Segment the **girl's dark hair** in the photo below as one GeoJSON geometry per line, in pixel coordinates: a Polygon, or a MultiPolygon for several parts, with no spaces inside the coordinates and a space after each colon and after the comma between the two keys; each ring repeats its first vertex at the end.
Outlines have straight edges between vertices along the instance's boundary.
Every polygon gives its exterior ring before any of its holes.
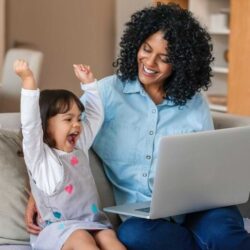
{"type": "Polygon", "coordinates": [[[40,110],[41,119],[43,132],[43,141],[51,147],[55,147],[55,142],[50,138],[47,132],[48,124],[48,120],[52,117],[58,114],[62,114],[67,112],[71,108],[73,103],[76,103],[77,106],[82,113],[84,110],[84,106],[76,95],[70,91],[61,89],[57,89],[53,90],[45,90],[41,91],[39,100],[40,110]]]}
{"type": "Polygon", "coordinates": [[[166,79],[164,87],[166,92],[166,98],[181,106],[186,104],[187,100],[191,99],[197,91],[201,91],[201,89],[207,90],[211,84],[210,79],[212,75],[210,65],[213,60],[211,38],[205,29],[200,26],[199,22],[195,19],[190,11],[182,9],[179,5],[172,3],[167,4],[158,4],[157,6],[146,8],[133,14],[130,21],[127,24],[120,42],[120,54],[112,65],[117,68],[116,72],[121,80],[135,80],[138,75],[138,71],[137,54],[140,47],[148,37],[157,32],[161,31],[168,45],[167,51],[168,57],[168,62],[172,64],[173,70],[171,76],[166,79]]]}

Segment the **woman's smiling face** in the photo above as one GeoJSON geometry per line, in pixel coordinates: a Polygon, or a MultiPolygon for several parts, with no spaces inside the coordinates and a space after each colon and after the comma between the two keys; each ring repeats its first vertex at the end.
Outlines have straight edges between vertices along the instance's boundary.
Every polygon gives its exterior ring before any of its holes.
{"type": "Polygon", "coordinates": [[[168,63],[167,48],[167,41],[165,40],[161,31],[158,31],[146,39],[139,49],[137,56],[138,68],[138,74],[139,80],[144,87],[147,88],[147,85],[154,85],[159,88],[164,85],[164,81],[171,75],[172,71],[172,65],[168,63]]]}

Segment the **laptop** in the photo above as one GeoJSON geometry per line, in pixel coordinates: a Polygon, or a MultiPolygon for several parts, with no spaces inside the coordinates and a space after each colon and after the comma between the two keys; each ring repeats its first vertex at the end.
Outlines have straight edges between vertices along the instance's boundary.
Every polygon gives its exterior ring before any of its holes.
{"type": "Polygon", "coordinates": [[[162,137],[159,144],[159,150],[151,202],[146,202],[122,205],[104,208],[104,211],[117,214],[152,219],[162,218],[204,210],[214,208],[238,204],[247,202],[250,190],[250,126],[215,130],[181,135],[167,136],[162,137]]]}

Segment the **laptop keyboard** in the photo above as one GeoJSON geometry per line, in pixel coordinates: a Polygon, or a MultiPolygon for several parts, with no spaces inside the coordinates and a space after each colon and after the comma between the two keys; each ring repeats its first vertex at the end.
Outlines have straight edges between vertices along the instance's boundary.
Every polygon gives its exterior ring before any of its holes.
{"type": "Polygon", "coordinates": [[[150,209],[150,207],[144,207],[146,208],[134,209],[137,211],[145,212],[149,213],[150,209]]]}

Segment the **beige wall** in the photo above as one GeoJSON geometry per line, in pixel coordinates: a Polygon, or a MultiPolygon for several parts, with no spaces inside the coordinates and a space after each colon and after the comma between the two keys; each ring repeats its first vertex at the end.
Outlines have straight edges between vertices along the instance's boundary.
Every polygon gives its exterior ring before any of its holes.
{"type": "Polygon", "coordinates": [[[125,23],[129,21],[131,14],[132,14],[136,11],[141,9],[145,7],[148,7],[152,5],[152,0],[116,0],[115,18],[116,26],[116,36],[115,40],[116,48],[116,54],[117,54],[119,50],[119,46],[120,38],[123,32],[125,26],[124,25],[125,23]]]}
{"type": "Polygon", "coordinates": [[[2,68],[2,64],[5,51],[5,0],[0,0],[0,69],[2,68]]]}
{"type": "Polygon", "coordinates": [[[72,63],[85,63],[90,65],[98,79],[113,72],[112,63],[114,58],[115,36],[115,26],[114,22],[115,4],[115,0],[107,0],[103,1],[97,0],[93,0],[89,1],[85,0],[8,0],[6,3],[6,36],[6,48],[12,47],[15,41],[28,43],[44,52],[44,63],[41,75],[40,88],[67,88],[73,90],[76,94],[80,94],[78,82],[73,74],[72,63]]]}

